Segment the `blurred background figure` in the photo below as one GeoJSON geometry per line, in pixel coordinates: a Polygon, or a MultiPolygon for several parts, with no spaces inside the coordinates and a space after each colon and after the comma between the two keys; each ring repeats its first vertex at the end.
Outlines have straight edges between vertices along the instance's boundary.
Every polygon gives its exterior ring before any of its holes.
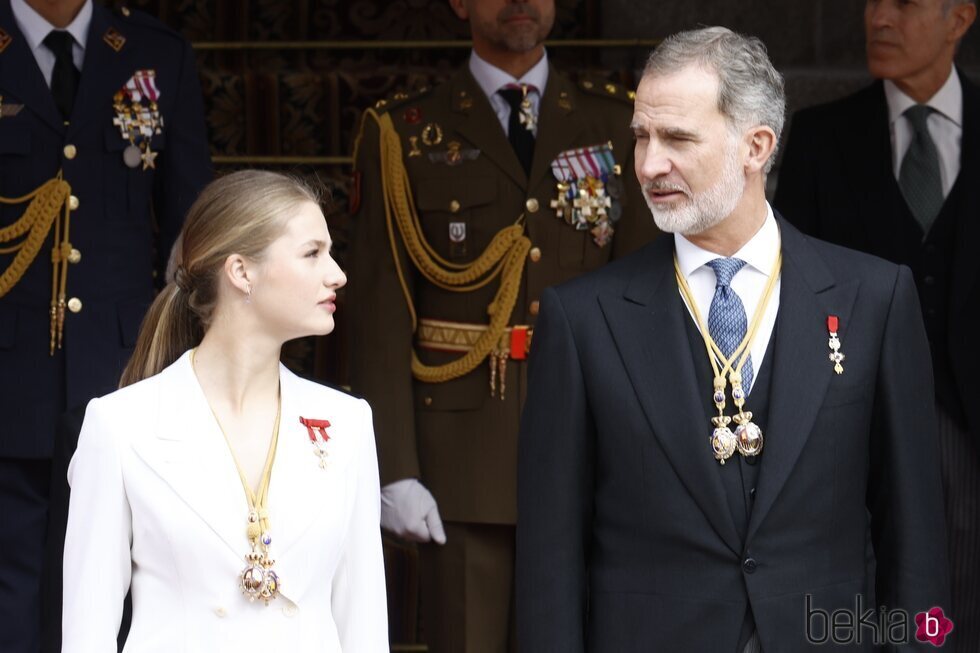
{"type": "MultiPolygon", "coordinates": [[[[188,205],[212,176],[201,93],[193,52],[182,37],[153,18],[136,11],[112,11],[91,0],[0,0],[0,207],[0,370],[0,409],[4,422],[0,434],[0,510],[6,535],[0,545],[0,611],[4,616],[0,650],[13,653],[39,650],[39,593],[56,430],[61,413],[115,388],[188,205]]],[[[64,469],[54,470],[57,482],[64,483],[64,469]]]]}
{"type": "Polygon", "coordinates": [[[980,237],[980,89],[954,66],[954,57],[978,10],[972,0],[867,0],[864,12],[867,68],[878,81],[846,98],[797,113],[787,144],[774,205],[806,233],[912,267],[931,348],[935,380],[952,582],[951,615],[957,629],[953,639],[961,650],[980,650],[980,421],[973,402],[980,392],[980,353],[975,345],[980,302],[975,249],[980,237]]]}

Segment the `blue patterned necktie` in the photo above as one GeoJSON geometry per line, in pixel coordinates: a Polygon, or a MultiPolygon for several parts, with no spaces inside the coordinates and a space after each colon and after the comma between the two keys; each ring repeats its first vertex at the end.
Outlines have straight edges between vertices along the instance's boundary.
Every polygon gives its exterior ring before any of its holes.
{"type": "MultiPolygon", "coordinates": [[[[735,258],[717,258],[706,264],[714,270],[716,277],[716,289],[709,309],[708,322],[709,334],[726,358],[730,358],[747,333],[747,319],[744,306],[740,298],[730,285],[735,274],[746,265],[745,261],[735,258]]],[[[743,388],[748,395],[753,378],[753,368],[751,354],[745,362],[741,370],[743,388]]],[[[738,361],[732,361],[733,369],[737,366],[738,361]]]]}

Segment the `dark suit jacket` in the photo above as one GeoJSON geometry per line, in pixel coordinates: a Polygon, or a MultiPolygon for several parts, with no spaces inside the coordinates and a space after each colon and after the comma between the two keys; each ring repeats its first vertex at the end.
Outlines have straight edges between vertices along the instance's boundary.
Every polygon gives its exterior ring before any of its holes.
{"type": "Polygon", "coordinates": [[[980,443],[980,423],[971,401],[980,394],[980,377],[975,372],[980,363],[980,353],[975,345],[976,326],[980,318],[980,290],[975,249],[980,236],[980,89],[959,73],[963,91],[963,116],[960,171],[938,221],[946,220],[952,233],[940,242],[922,244],[922,231],[908,210],[893,172],[887,106],[882,82],[877,82],[853,95],[831,103],[802,110],[795,115],[782,162],[774,205],[805,233],[902,264],[939,269],[939,274],[924,269],[916,278],[925,311],[924,317],[932,341],[938,395],[946,410],[967,425],[976,441],[980,443]]]}
{"type": "Polygon", "coordinates": [[[856,598],[914,612],[949,603],[944,528],[929,358],[916,294],[908,269],[808,238],[780,219],[784,259],[778,316],[771,345],[772,371],[767,430],[754,503],[744,539],[739,536],[709,442],[711,426],[702,399],[712,388],[698,386],[685,322],[688,318],[673,276],[673,239],[667,237],[594,273],[545,292],[531,359],[530,387],[520,435],[517,552],[517,613],[519,648],[537,653],[661,651],[734,652],[749,604],[765,653],[807,651],[805,596],[819,609],[853,608],[856,598]],[[838,315],[845,371],[837,376],[828,357],[827,315],[838,315]]]}
{"type": "MultiPolygon", "coordinates": [[[[19,283],[0,300],[0,412],[5,422],[0,432],[0,456],[19,458],[51,458],[58,417],[66,410],[116,388],[121,370],[131,352],[144,313],[154,295],[154,271],[159,276],[189,206],[211,175],[201,90],[193,52],[184,38],[138,10],[118,15],[95,1],[78,91],[70,124],[66,127],[26,40],[16,25],[8,0],[0,0],[0,27],[10,39],[0,54],[0,91],[4,106],[23,105],[18,114],[0,117],[0,197],[21,197],[62,171],[80,205],[71,215],[70,239],[82,259],[69,267],[66,293],[82,301],[81,312],[66,312],[63,350],[50,357],[48,311],[51,294],[51,234],[19,283]],[[139,69],[155,69],[159,110],[164,120],[162,133],[152,137],[151,148],[159,153],[155,169],[129,168],[123,162],[123,151],[128,144],[114,124],[113,96],[139,69]],[[117,52],[104,38],[113,29],[126,40],[117,52]],[[74,146],[73,157],[66,153],[67,145],[74,146]]],[[[0,227],[9,225],[23,213],[25,206],[0,206],[0,227]]],[[[0,270],[6,270],[13,256],[0,253],[0,270]]]]}

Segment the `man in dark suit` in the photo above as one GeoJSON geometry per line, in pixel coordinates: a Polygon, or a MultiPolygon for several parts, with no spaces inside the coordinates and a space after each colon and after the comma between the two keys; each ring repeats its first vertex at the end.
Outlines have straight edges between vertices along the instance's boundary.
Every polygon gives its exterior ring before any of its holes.
{"type": "Polygon", "coordinates": [[[952,583],[952,610],[958,646],[980,652],[980,425],[973,402],[980,392],[980,354],[975,346],[980,296],[975,249],[980,237],[980,89],[953,67],[955,48],[975,19],[976,7],[970,0],[924,0],[912,3],[889,0],[873,0],[866,3],[865,19],[868,69],[879,81],[851,96],[796,113],[786,148],[774,203],[803,232],[911,267],[918,290],[933,361],[952,583]]]}
{"type": "Polygon", "coordinates": [[[646,215],[638,185],[630,173],[632,94],[616,84],[585,79],[575,83],[550,64],[543,42],[555,18],[554,0],[450,0],[456,14],[470,23],[474,44],[469,62],[444,85],[381,103],[365,121],[355,161],[361,199],[354,208],[350,297],[355,334],[351,354],[351,386],[373,402],[382,481],[382,527],[420,545],[422,612],[426,642],[434,653],[513,651],[513,582],[517,436],[526,380],[526,358],[543,288],[596,268],[648,242],[658,232],[646,215]],[[394,223],[412,224],[408,206],[414,206],[418,226],[403,230],[394,223]],[[404,242],[418,244],[409,258],[404,242]]]}
{"type": "Polygon", "coordinates": [[[636,172],[658,227],[673,234],[628,257],[544,293],[531,361],[528,397],[520,431],[517,556],[518,639],[521,650],[548,653],[657,651],[798,653],[831,641],[869,651],[875,643],[870,621],[884,614],[908,627],[877,632],[877,643],[917,640],[916,612],[938,608],[921,618],[938,637],[949,627],[938,611],[949,604],[944,529],[928,352],[914,286],[908,269],[806,237],[773,213],[764,198],[765,180],[783,123],[784,87],[761,42],[718,27],[670,36],[651,56],[639,86],[633,119],[636,172]]]}
{"type": "Polygon", "coordinates": [[[0,197],[20,202],[0,204],[0,371],[0,508],[5,536],[0,541],[0,609],[5,627],[0,631],[0,651],[15,653],[38,650],[38,593],[55,435],[61,413],[115,388],[154,290],[154,275],[160,272],[188,207],[211,175],[201,93],[193,54],[186,40],[145,15],[124,8],[118,15],[91,0],[0,0],[0,197]],[[23,198],[50,181],[32,207],[23,198]]]}

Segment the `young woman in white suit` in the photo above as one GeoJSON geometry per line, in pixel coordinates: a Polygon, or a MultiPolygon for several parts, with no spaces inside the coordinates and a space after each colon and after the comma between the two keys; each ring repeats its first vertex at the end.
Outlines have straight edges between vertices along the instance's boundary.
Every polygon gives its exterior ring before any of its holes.
{"type": "Polygon", "coordinates": [[[64,559],[64,653],[113,653],[126,590],[132,591],[133,617],[125,653],[254,651],[370,653],[388,651],[385,585],[379,526],[379,483],[371,412],[367,403],[295,376],[279,363],[281,344],[293,338],[333,331],[336,292],[347,280],[330,255],[331,239],[316,195],[298,181],[271,172],[245,171],[224,176],[207,187],[190,211],[175,253],[176,274],[150,308],[118,391],[90,403],[69,473],[71,496],[64,559]]]}

